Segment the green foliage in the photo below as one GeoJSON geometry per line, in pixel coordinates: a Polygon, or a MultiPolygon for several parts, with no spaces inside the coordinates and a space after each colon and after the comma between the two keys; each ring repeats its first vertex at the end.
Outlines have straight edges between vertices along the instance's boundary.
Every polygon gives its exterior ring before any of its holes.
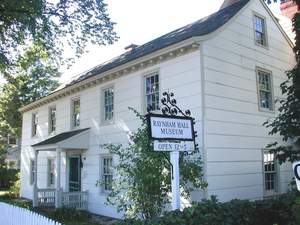
{"type": "MultiPolygon", "coordinates": [[[[120,145],[116,145],[112,144],[103,146],[112,154],[118,157],[118,162],[115,166],[118,176],[114,179],[112,190],[107,198],[109,203],[117,206],[118,210],[124,212],[126,218],[136,218],[141,217],[146,219],[161,215],[162,211],[166,204],[170,202],[171,178],[170,166],[162,153],[153,151],[153,145],[148,136],[147,124],[143,116],[136,111],[132,109],[135,112],[136,116],[141,119],[141,127],[134,133],[130,135],[130,142],[127,148],[120,145]]],[[[180,153],[180,172],[181,174],[180,181],[182,192],[182,196],[189,197],[190,192],[194,189],[203,188],[207,185],[202,179],[202,166],[199,152],[195,151],[188,154],[180,153]]]]}
{"type": "Polygon", "coordinates": [[[4,137],[8,134],[19,137],[21,134],[21,114],[18,110],[19,108],[48,94],[55,89],[58,85],[57,79],[60,75],[54,62],[53,58],[45,48],[39,43],[35,43],[35,44],[27,48],[23,55],[19,57],[15,64],[14,71],[11,71],[12,73],[5,72],[3,75],[7,82],[3,85],[1,94],[0,95],[0,136],[4,137]]]}
{"type": "Polygon", "coordinates": [[[299,215],[300,205],[295,201],[296,197],[294,193],[291,193],[272,199],[254,201],[242,200],[233,200],[229,202],[223,203],[218,202],[214,197],[210,200],[205,200],[181,211],[175,211],[168,213],[164,216],[148,220],[128,220],[118,223],[118,225],[242,225],[295,225],[300,224],[299,215]]]}
{"type": "Polygon", "coordinates": [[[11,187],[18,179],[18,171],[14,169],[8,169],[7,164],[5,161],[6,156],[6,152],[4,148],[5,145],[1,144],[1,141],[0,143],[0,189],[7,189],[11,187]]]}
{"type": "MultiPolygon", "coordinates": [[[[295,45],[294,50],[296,58],[296,66],[291,70],[287,72],[287,80],[281,84],[281,91],[285,98],[280,100],[279,101],[280,105],[279,109],[279,113],[275,119],[271,119],[264,123],[265,126],[270,129],[269,135],[282,135],[282,142],[276,142],[272,143],[267,146],[271,151],[275,153],[280,163],[288,161],[292,162],[300,159],[300,60],[300,15],[298,11],[293,18],[293,28],[296,35],[295,40],[295,45]]],[[[300,7],[300,1],[298,0],[295,3],[300,7]]]]}
{"type": "Polygon", "coordinates": [[[19,198],[20,194],[20,172],[19,172],[15,175],[15,179],[14,181],[10,187],[9,190],[9,194],[11,197],[12,198],[19,198]]]}
{"type": "Polygon", "coordinates": [[[68,220],[71,218],[75,221],[80,221],[88,219],[89,216],[87,212],[74,209],[75,208],[59,208],[52,211],[47,212],[47,217],[52,218],[52,219],[61,221],[68,220]]]}
{"type": "Polygon", "coordinates": [[[18,171],[14,169],[11,169],[4,168],[0,169],[0,187],[1,189],[5,189],[9,188],[14,185],[15,182],[18,181],[18,171]]]}
{"type": "Polygon", "coordinates": [[[1,195],[0,196],[0,202],[4,202],[8,204],[14,205],[19,207],[24,208],[31,210],[33,209],[32,204],[32,202],[28,200],[24,199],[19,199],[15,198],[8,193],[7,194],[1,195]]]}
{"type": "Polygon", "coordinates": [[[1,0],[0,9],[0,71],[4,71],[11,66],[14,67],[14,61],[23,50],[23,48],[32,42],[36,42],[41,43],[48,52],[60,63],[62,59],[63,52],[67,47],[72,53],[72,55],[79,56],[84,52],[85,48],[89,43],[101,45],[110,44],[114,42],[117,38],[113,30],[114,24],[109,18],[106,5],[102,0],[59,0],[55,1],[47,0],[1,0]]]}

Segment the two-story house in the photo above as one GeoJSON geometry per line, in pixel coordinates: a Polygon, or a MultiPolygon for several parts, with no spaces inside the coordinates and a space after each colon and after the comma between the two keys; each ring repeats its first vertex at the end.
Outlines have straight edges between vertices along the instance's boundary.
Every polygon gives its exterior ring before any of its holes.
{"type": "Polygon", "coordinates": [[[128,107],[132,107],[145,114],[148,105],[158,110],[162,91],[168,90],[174,92],[180,107],[191,110],[192,116],[196,118],[197,141],[203,156],[205,177],[208,183],[208,189],[193,192],[192,201],[215,195],[223,202],[234,198],[247,199],[261,199],[267,196],[286,192],[292,176],[290,165],[286,164],[279,166],[275,161],[273,155],[264,150],[266,145],[281,137],[268,136],[268,130],[261,124],[276,115],[278,106],[274,100],[282,97],[279,85],[286,80],[285,71],[293,67],[295,63],[294,55],[292,49],[293,45],[263,0],[225,0],[221,9],[214,14],[164,35],[143,45],[135,47],[116,58],[94,68],[55,92],[20,109],[23,115],[21,162],[21,196],[34,200],[34,205],[76,206],[94,213],[115,217],[120,217],[115,208],[105,203],[107,194],[110,190],[114,172],[111,167],[115,162],[114,157],[100,146],[107,143],[128,144],[128,134],[139,126],[138,120],[128,107]],[[98,180],[104,181],[104,186],[95,186],[98,180]]]}

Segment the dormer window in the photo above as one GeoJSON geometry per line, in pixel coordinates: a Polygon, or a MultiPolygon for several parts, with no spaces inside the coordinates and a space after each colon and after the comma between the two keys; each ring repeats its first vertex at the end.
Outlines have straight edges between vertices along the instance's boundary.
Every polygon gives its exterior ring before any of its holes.
{"type": "Polygon", "coordinates": [[[262,17],[256,15],[254,16],[254,20],[255,38],[255,43],[262,46],[267,46],[267,42],[266,27],[265,19],[262,17]]]}

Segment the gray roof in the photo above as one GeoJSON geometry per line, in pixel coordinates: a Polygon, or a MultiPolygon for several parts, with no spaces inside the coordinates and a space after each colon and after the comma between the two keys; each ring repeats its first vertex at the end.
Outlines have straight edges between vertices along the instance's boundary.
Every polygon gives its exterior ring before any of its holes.
{"type": "Polygon", "coordinates": [[[80,133],[89,129],[90,128],[86,128],[84,129],[80,129],[67,132],[61,133],[45,140],[41,142],[37,143],[31,146],[33,147],[45,145],[55,144],[62,141],[67,139],[80,133]]]}
{"type": "Polygon", "coordinates": [[[182,27],[135,48],[103,64],[99,65],[82,75],[78,78],[69,83],[66,87],[77,83],[81,81],[91,77],[97,75],[134,60],[169,46],[180,42],[193,37],[201,36],[206,35],[216,30],[222,26],[226,23],[242,9],[250,0],[240,0],[240,1],[220,10],[217,12],[188,25],[182,27]]]}

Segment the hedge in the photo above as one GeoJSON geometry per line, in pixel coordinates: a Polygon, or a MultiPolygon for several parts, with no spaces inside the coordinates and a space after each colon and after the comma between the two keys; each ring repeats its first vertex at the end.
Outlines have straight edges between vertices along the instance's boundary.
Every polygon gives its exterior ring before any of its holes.
{"type": "Polygon", "coordinates": [[[223,203],[218,202],[214,196],[211,200],[205,200],[181,211],[177,210],[168,213],[162,217],[144,221],[142,220],[129,220],[117,223],[119,225],[300,225],[300,206],[297,195],[294,193],[290,193],[271,199],[254,201],[242,200],[233,200],[229,202],[223,203]]]}

